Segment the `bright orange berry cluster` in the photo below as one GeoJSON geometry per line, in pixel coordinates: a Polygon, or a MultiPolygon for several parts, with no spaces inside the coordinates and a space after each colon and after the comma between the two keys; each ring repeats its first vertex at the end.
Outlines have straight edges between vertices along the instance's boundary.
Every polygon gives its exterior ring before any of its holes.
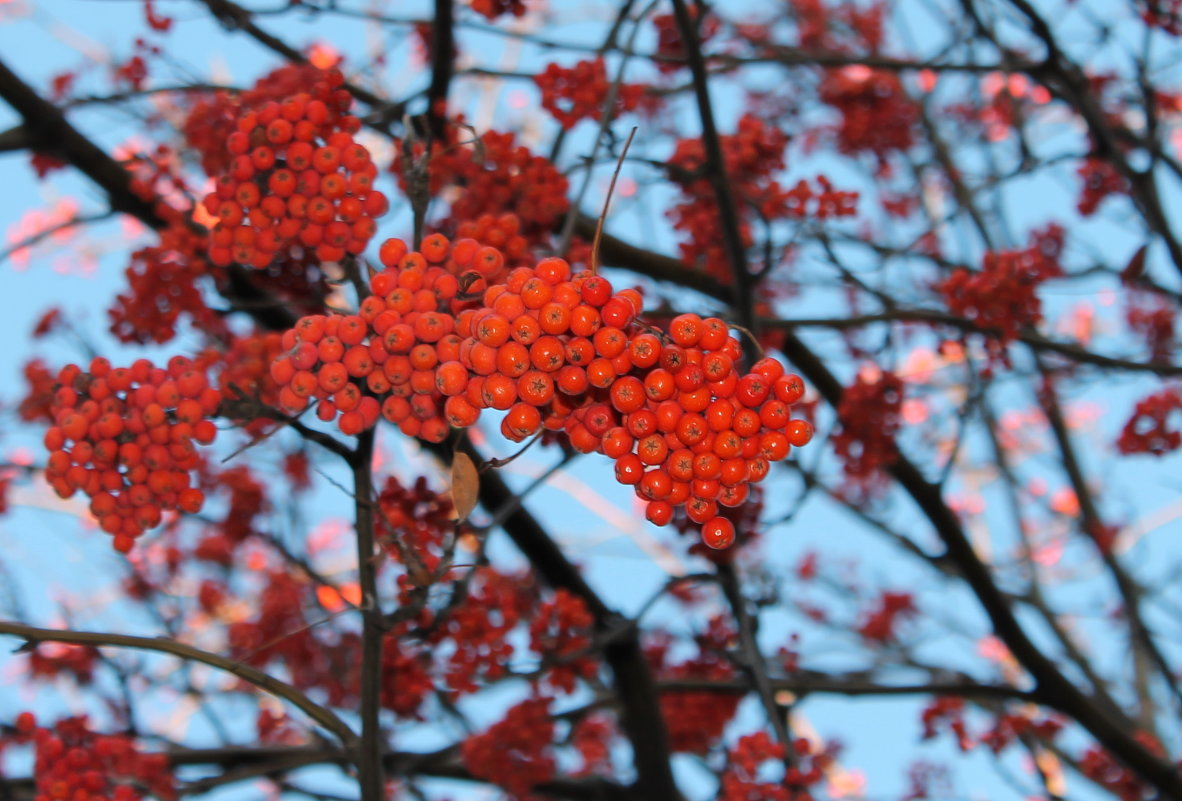
{"type": "Polygon", "coordinates": [[[47,430],[44,441],[49,453],[46,477],[59,496],[69,498],[79,489],[91,498],[90,508],[103,530],[114,536],[114,548],[128,552],[137,536],[162,522],[163,511],[178,509],[192,514],[200,510],[205,499],[201,490],[191,486],[190,472],[198,467],[201,459],[193,443],[211,444],[217,429],[209,419],[218,408],[222,395],[209,384],[203,367],[179,355],[170,360],[167,369],[157,368],[144,358],[127,368],[113,368],[105,358],[94,358],[86,372],[71,363],[59,372],[51,408],[54,424],[47,430]]]}
{"type": "Polygon", "coordinates": [[[473,219],[465,219],[457,223],[455,239],[473,239],[483,244],[494,247],[501,251],[509,267],[526,266],[532,261],[529,240],[521,234],[522,228],[520,218],[515,214],[508,212],[497,215],[489,213],[482,214],[473,219]]]}
{"type": "MultiPolygon", "coordinates": [[[[422,252],[409,253],[402,240],[386,240],[378,255],[387,269],[372,278],[373,294],[363,301],[357,315],[311,315],[300,319],[282,338],[283,356],[271,364],[271,377],[280,385],[279,404],[293,413],[303,410],[315,398],[318,416],[327,422],[338,418],[340,431],[352,436],[373,426],[381,416],[398,425],[403,434],[441,443],[449,430],[441,384],[460,356],[460,338],[455,332],[458,313],[478,297],[484,283],[503,273],[503,256],[497,249],[462,239],[454,246],[443,236],[435,233],[424,240],[422,252]]],[[[452,421],[454,425],[475,423],[476,415],[452,421]]]]}
{"type": "Polygon", "coordinates": [[[224,145],[232,158],[228,170],[217,178],[216,189],[204,198],[205,211],[219,219],[211,233],[210,260],[221,267],[236,262],[263,269],[297,248],[314,253],[320,261],[339,261],[349,254],[360,254],[376,231],[375,219],[387,211],[387,198],[373,187],[377,171],[366,148],[354,139],[360,120],[345,113],[351,101],[339,72],[329,71],[311,93],[299,93],[280,102],[268,101],[256,109],[243,109],[224,145]]]}
{"type": "MultiPolygon", "coordinates": [[[[566,129],[573,128],[580,120],[587,119],[598,120],[602,118],[610,88],[604,58],[600,57],[580,62],[569,68],[565,68],[555,63],[551,63],[533,79],[542,93],[542,106],[566,129]]],[[[616,113],[631,111],[638,106],[644,94],[644,86],[637,84],[622,84],[618,87],[615,101],[616,113]]]]}
{"type": "Polygon", "coordinates": [[[665,333],[636,319],[644,307],[640,293],[630,288],[615,294],[606,278],[586,272],[574,276],[567,261],[554,257],[503,274],[500,251],[465,239],[453,245],[439,233],[425,238],[421,252],[409,252],[401,240],[387,240],[380,254],[386,269],[372,278],[372,292],[356,315],[304,317],[283,339],[285,354],[272,365],[272,376],[281,386],[280,403],[294,413],[319,398],[318,414],[348,434],[360,433],[384,416],[406,434],[441,443],[450,429],[474,426],[484,409],[505,410],[500,432],[511,441],[521,441],[543,430],[562,434],[580,452],[601,452],[616,460],[616,477],[646,501],[648,520],[663,526],[680,506],[701,529],[704,542],[714,548],[728,547],[735,538],[733,523],[719,513],[719,506],[737,506],[746,500],[749,483],[763,480],[770,465],[813,436],[809,422],[790,419],[790,408],[803,394],[803,382],[772,358],[761,359],[746,376],[735,368],[742,350],[722,319],[678,315],[665,333]]]}

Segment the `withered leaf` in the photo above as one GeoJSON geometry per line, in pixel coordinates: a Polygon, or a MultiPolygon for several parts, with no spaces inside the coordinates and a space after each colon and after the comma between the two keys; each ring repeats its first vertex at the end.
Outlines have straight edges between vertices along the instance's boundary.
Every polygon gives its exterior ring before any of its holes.
{"type": "Polygon", "coordinates": [[[476,466],[473,461],[466,453],[456,451],[451,467],[451,492],[457,518],[462,521],[467,519],[477,504],[479,488],[479,474],[476,466]]]}

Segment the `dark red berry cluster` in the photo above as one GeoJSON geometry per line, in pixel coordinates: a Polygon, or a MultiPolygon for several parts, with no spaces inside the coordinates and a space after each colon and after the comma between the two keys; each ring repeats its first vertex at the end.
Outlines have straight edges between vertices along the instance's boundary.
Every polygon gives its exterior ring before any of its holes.
{"type": "Polygon", "coordinates": [[[1042,318],[1041,300],[1036,292],[1042,283],[1062,273],[1058,260],[1063,244],[1062,230],[1053,226],[1034,234],[1032,244],[1025,249],[985,253],[981,270],[974,272],[959,267],[936,287],[952,313],[973,321],[976,326],[992,335],[991,353],[996,356],[1004,353],[1004,344],[1016,338],[1023,327],[1037,324],[1042,318]]]}
{"type": "Polygon", "coordinates": [[[591,631],[594,621],[584,601],[567,590],[560,587],[551,600],[543,601],[530,623],[530,648],[543,656],[545,670],[543,681],[550,686],[567,693],[573,693],[577,679],[594,677],[597,669],[595,660],[586,654],[592,646],[591,631]]]}
{"type": "Polygon", "coordinates": [[[171,801],[177,797],[177,790],[167,757],[163,754],[143,753],[133,738],[122,735],[104,735],[92,731],[86,717],[73,717],[60,720],[51,728],[39,727],[33,714],[26,712],[17,716],[14,736],[4,739],[15,744],[32,744],[34,751],[34,796],[39,801],[139,801],[147,797],[171,801]]]}
{"type": "Polygon", "coordinates": [[[841,120],[836,130],[837,145],[841,152],[852,154],[869,153],[882,160],[890,153],[909,149],[915,143],[915,130],[919,115],[918,107],[909,97],[897,74],[860,65],[853,65],[826,72],[819,88],[819,98],[840,112],[841,120]]]}
{"type": "Polygon", "coordinates": [[[523,0],[472,0],[470,4],[471,9],[491,20],[495,20],[506,13],[516,17],[523,17],[526,11],[526,6],[523,0]]]}
{"type": "Polygon", "coordinates": [[[185,95],[195,99],[181,127],[181,132],[188,146],[200,154],[202,166],[207,175],[214,177],[228,170],[233,157],[225,148],[226,138],[236,130],[237,119],[245,110],[256,109],[269,102],[279,102],[304,92],[311,93],[316,86],[325,81],[326,71],[311,64],[285,64],[260,78],[254,85],[240,92],[232,93],[220,90],[206,94],[195,93],[185,95]]]}
{"type": "MultiPolygon", "coordinates": [[[[674,72],[686,66],[685,59],[685,50],[680,28],[675,13],[668,13],[653,16],[652,21],[658,35],[657,53],[664,58],[655,62],[657,69],[664,73],[674,72]]],[[[716,15],[707,13],[703,21],[698,22],[699,6],[689,4],[688,11],[697,28],[696,33],[700,45],[708,42],[721,28],[721,22],[716,15]]]]}
{"type": "Polygon", "coordinates": [[[1129,188],[1128,182],[1109,161],[1097,158],[1087,158],[1082,161],[1077,171],[1082,183],[1077,208],[1081,215],[1090,216],[1094,214],[1105,199],[1114,195],[1128,194],[1129,188]]]}
{"type": "MultiPolygon", "coordinates": [[[[533,79],[541,92],[542,106],[566,129],[572,128],[583,119],[600,120],[606,111],[606,102],[610,89],[604,58],[600,57],[580,62],[569,68],[551,63],[533,79]]],[[[621,83],[617,89],[614,107],[616,115],[633,110],[639,105],[645,91],[642,85],[621,83]]]]}
{"type": "Polygon", "coordinates": [[[557,765],[550,749],[556,729],[549,711],[550,700],[546,698],[530,698],[510,708],[503,719],[482,733],[470,737],[461,745],[461,758],[465,766],[476,777],[496,784],[520,799],[527,798],[534,787],[552,778],[557,765]]]}
{"type": "MultiPolygon", "coordinates": [[[[704,755],[713,747],[735,715],[741,700],[732,693],[710,691],[706,689],[682,690],[663,690],[659,699],[661,713],[668,732],[670,747],[675,752],[704,755]]],[[[734,647],[735,631],[717,615],[709,621],[707,631],[696,638],[699,652],[678,662],[672,661],[669,652],[672,639],[666,636],[646,644],[644,651],[646,659],[656,678],[663,680],[703,680],[709,682],[727,682],[737,675],[734,665],[724,657],[728,649],[734,647]]]]}
{"type": "Polygon", "coordinates": [[[728,755],[728,766],[721,778],[718,801],[748,801],[755,798],[764,801],[808,801],[813,798],[810,789],[823,782],[837,755],[836,748],[831,745],[818,750],[809,739],[800,737],[793,740],[791,746],[793,753],[791,763],[779,780],[769,780],[768,763],[779,767],[785,763],[785,746],[773,740],[767,732],[760,731],[740,738],[728,755]]]}
{"type": "Polygon", "coordinates": [[[1161,456],[1178,449],[1182,444],[1182,432],[1179,428],[1177,419],[1171,420],[1182,408],[1182,391],[1174,387],[1170,387],[1145,397],[1137,403],[1133,413],[1123,428],[1116,444],[1122,454],[1145,453],[1161,456]]]}
{"type": "Polygon", "coordinates": [[[902,425],[901,413],[904,394],[903,381],[893,372],[876,370],[871,374],[860,374],[855,382],[844,390],[838,410],[839,428],[832,437],[833,445],[847,476],[861,484],[872,483],[881,478],[881,471],[894,463],[898,454],[895,444],[895,438],[902,425]]]}
{"type": "MultiPolygon", "coordinates": [[[[816,189],[802,179],[787,189],[774,178],[785,167],[784,154],[789,139],[785,133],[753,113],[740,118],[735,134],[720,137],[728,179],[734,186],[735,196],[743,200],[740,234],[746,247],[752,244],[750,217],[756,212],[763,220],[794,219],[809,216],[820,218],[848,216],[854,213],[858,193],[837,191],[824,176],[818,176],[816,189]]],[[[676,229],[685,233],[688,240],[680,244],[682,259],[728,283],[731,279],[730,267],[724,247],[714,187],[702,172],[706,159],[701,139],[681,139],[669,161],[671,179],[681,187],[684,199],[668,211],[676,229]]]]}
{"type": "Polygon", "coordinates": [[[207,306],[197,281],[209,271],[205,256],[209,240],[179,220],[161,231],[158,244],[139,249],[132,254],[130,266],[126,269],[127,289],[119,294],[109,313],[112,331],[121,341],[145,344],[150,342],[163,343],[173,338],[182,315],[189,315],[194,325],[213,336],[224,334],[226,330],[222,317],[207,306]]]}
{"type": "Polygon", "coordinates": [[[527,147],[517,144],[514,133],[489,130],[474,139],[470,128],[460,121],[447,127],[446,141],[434,141],[428,159],[423,143],[398,143],[398,154],[392,166],[404,191],[408,189],[408,171],[425,160],[431,197],[447,200],[448,222],[439,228],[453,239],[474,235],[470,232],[460,234],[458,227],[466,221],[475,221],[487,214],[497,217],[508,213],[516,216],[521,226],[517,232],[531,246],[549,242],[558,224],[569,209],[568,180],[548,159],[533,154],[527,147]]]}

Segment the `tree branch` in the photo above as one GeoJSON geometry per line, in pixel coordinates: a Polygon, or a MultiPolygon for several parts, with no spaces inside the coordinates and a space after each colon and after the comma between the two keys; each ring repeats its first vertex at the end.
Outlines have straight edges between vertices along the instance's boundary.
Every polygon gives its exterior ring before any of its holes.
{"type": "Polygon", "coordinates": [[[358,759],[359,779],[362,801],[383,801],[386,792],[381,758],[384,747],[380,726],[382,663],[382,643],[384,628],[381,623],[381,609],[377,593],[376,579],[373,484],[372,467],[374,451],[374,430],[370,429],[359,435],[357,449],[350,461],[353,470],[357,553],[363,620],[361,666],[360,716],[362,728],[358,759]]]}
{"type": "Polygon", "coordinates": [[[81,645],[122,647],[168,654],[187,660],[202,663],[232,674],[268,693],[297,707],[322,727],[334,733],[346,747],[352,747],[357,738],[354,732],[332,711],[314,702],[298,689],[254,668],[198,648],[165,638],[154,638],[108,633],[38,628],[8,621],[0,621],[0,634],[18,637],[33,645],[43,642],[58,642],[81,645]]]}

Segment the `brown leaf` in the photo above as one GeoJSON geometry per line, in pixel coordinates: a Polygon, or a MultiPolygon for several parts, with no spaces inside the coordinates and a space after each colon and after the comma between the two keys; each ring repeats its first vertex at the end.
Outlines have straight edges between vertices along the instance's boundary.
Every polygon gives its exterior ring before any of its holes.
{"type": "Polygon", "coordinates": [[[451,468],[451,489],[453,502],[457,519],[461,521],[465,520],[476,507],[479,489],[479,473],[473,461],[465,452],[455,452],[451,468]]]}
{"type": "Polygon", "coordinates": [[[1127,265],[1122,271],[1120,275],[1121,281],[1126,284],[1132,283],[1141,277],[1144,271],[1147,249],[1148,245],[1142,245],[1133,255],[1127,265]]]}

